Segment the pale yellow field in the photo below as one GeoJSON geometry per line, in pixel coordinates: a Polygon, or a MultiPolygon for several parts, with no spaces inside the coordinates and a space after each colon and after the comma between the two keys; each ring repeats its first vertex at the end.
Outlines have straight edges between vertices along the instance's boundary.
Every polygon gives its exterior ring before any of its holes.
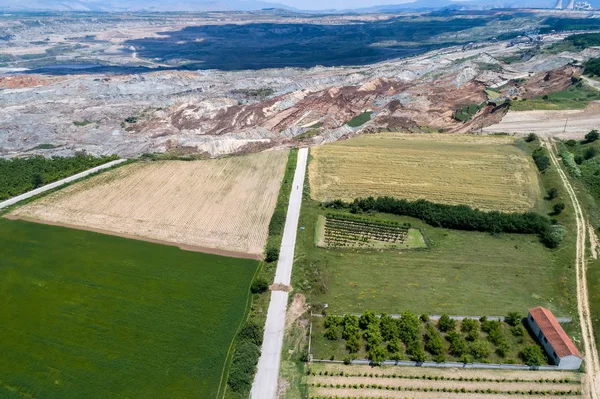
{"type": "Polygon", "coordinates": [[[373,135],[366,135],[345,141],[313,148],[311,154],[313,158],[309,167],[309,176],[312,198],[323,202],[335,199],[351,200],[358,197],[376,196],[392,196],[409,200],[424,199],[438,203],[463,204],[484,210],[517,211],[522,212],[532,209],[541,195],[537,172],[532,160],[514,145],[514,138],[505,136],[484,136],[462,135],[385,133],[373,135]]]}
{"type": "Polygon", "coordinates": [[[288,155],[288,151],[273,151],[253,155],[201,161],[164,161],[132,164],[99,175],[66,188],[15,210],[11,216],[33,218],[43,221],[73,225],[91,229],[101,229],[120,234],[134,235],[144,238],[200,247],[258,255],[262,253],[268,233],[268,227],[276,202],[288,155]]]}

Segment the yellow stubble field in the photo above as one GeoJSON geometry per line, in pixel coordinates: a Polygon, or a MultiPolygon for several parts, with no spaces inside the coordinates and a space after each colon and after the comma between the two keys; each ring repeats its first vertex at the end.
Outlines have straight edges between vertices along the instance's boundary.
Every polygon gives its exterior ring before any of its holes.
{"type": "Polygon", "coordinates": [[[309,168],[309,175],[312,199],[326,201],[337,199],[350,200],[359,197],[376,196],[391,196],[411,200],[424,199],[435,202],[450,204],[463,204],[484,210],[495,210],[513,212],[522,212],[532,209],[540,197],[540,186],[536,169],[532,160],[516,146],[514,137],[469,135],[382,133],[362,136],[348,140],[313,148],[311,152],[312,158],[309,168]]]}
{"type": "Polygon", "coordinates": [[[262,254],[267,237],[269,224],[277,199],[289,151],[272,151],[264,153],[211,160],[139,162],[109,171],[63,189],[17,209],[9,216],[106,232],[193,247],[188,249],[213,249],[257,256],[262,254]]]}

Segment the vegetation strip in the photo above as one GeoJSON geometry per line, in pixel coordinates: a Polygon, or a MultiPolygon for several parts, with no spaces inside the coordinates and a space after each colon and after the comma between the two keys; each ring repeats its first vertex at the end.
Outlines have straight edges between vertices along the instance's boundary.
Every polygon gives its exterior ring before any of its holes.
{"type": "Polygon", "coordinates": [[[395,373],[391,374],[379,373],[354,373],[341,371],[339,372],[330,371],[326,370],[317,372],[309,368],[306,372],[306,375],[311,376],[347,377],[349,378],[358,377],[398,379],[425,380],[442,381],[467,382],[484,382],[507,383],[520,383],[524,382],[537,383],[546,383],[563,384],[567,383],[580,385],[580,381],[572,380],[567,377],[560,379],[551,379],[547,378],[533,379],[522,379],[518,378],[512,379],[502,378],[472,377],[452,377],[425,375],[404,375],[395,373]]]}
{"type": "Polygon", "coordinates": [[[323,203],[324,208],[337,209],[347,209],[354,213],[374,211],[402,216],[415,217],[432,226],[460,230],[499,233],[537,234],[542,242],[548,247],[553,248],[557,247],[560,242],[552,233],[552,224],[548,218],[532,212],[522,213],[485,212],[473,209],[465,205],[449,205],[433,203],[425,200],[410,201],[388,197],[368,198],[358,198],[351,202],[345,202],[340,199],[323,203]]]}
{"type": "MultiPolygon", "coordinates": [[[[227,379],[227,383],[230,390],[241,397],[247,397],[250,392],[260,354],[260,349],[263,342],[264,327],[267,314],[254,312],[250,312],[247,320],[236,336],[231,368],[227,379]]],[[[286,167],[283,177],[275,209],[269,225],[269,234],[266,247],[265,261],[274,265],[278,258],[289,201],[297,161],[298,149],[291,149],[289,153],[286,167]]],[[[269,282],[272,278],[264,273],[258,273],[254,278],[251,289],[253,295],[251,307],[255,307],[259,301],[266,301],[267,307],[269,294],[268,290],[269,282]]],[[[263,264],[261,270],[265,269],[267,265],[263,264]]]]}

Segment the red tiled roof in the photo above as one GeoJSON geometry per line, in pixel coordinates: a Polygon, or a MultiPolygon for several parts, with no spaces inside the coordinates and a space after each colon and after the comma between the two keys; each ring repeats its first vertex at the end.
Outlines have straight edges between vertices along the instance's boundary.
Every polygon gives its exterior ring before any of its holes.
{"type": "Polygon", "coordinates": [[[554,316],[551,311],[542,307],[535,308],[529,309],[529,312],[544,335],[551,345],[558,357],[564,357],[572,355],[582,358],[581,354],[566,333],[554,316]]]}

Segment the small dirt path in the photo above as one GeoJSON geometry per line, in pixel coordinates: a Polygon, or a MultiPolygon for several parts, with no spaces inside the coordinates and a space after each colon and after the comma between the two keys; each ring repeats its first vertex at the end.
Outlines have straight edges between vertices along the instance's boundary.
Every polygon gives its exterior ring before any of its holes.
{"type": "Polygon", "coordinates": [[[575,212],[577,228],[576,261],[577,297],[578,312],[583,335],[583,339],[585,354],[586,379],[584,385],[584,398],[600,399],[600,364],[594,336],[589,305],[589,300],[586,275],[587,275],[586,255],[585,251],[587,223],[576,194],[569,181],[565,173],[561,167],[556,156],[554,147],[547,139],[543,139],[543,144],[548,150],[553,164],[556,168],[571,200],[575,212]]]}

